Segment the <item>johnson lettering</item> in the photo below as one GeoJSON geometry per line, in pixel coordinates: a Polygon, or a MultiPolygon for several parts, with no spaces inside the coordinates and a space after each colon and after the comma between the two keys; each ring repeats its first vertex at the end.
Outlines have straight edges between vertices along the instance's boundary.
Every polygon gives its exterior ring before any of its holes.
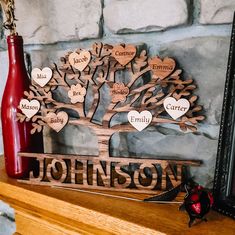
{"type": "Polygon", "coordinates": [[[46,184],[82,189],[82,188],[108,190],[117,188],[118,191],[137,192],[140,190],[147,193],[154,193],[155,190],[167,190],[171,187],[174,187],[182,183],[182,173],[185,165],[201,165],[197,162],[189,161],[163,160],[153,159],[141,159],[125,158],[124,162],[122,158],[113,157],[105,160],[99,157],[89,156],[68,155],[64,156],[63,155],[45,154],[47,155],[30,153],[21,153],[20,155],[28,157],[36,157],[39,162],[40,175],[35,178],[31,173],[30,180],[31,183],[48,185],[46,184]]]}

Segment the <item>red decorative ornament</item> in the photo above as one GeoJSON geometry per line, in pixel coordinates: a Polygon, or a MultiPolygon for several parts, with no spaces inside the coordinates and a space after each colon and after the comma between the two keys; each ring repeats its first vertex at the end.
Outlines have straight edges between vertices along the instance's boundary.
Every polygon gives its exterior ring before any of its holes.
{"type": "Polygon", "coordinates": [[[186,188],[185,186],[187,193],[184,199],[184,202],[180,207],[181,210],[184,209],[186,210],[188,214],[190,219],[188,224],[190,228],[196,219],[200,219],[204,221],[208,221],[207,220],[204,216],[208,213],[214,202],[212,194],[206,190],[206,189],[199,185],[198,185],[188,189],[186,185],[186,188]]]}

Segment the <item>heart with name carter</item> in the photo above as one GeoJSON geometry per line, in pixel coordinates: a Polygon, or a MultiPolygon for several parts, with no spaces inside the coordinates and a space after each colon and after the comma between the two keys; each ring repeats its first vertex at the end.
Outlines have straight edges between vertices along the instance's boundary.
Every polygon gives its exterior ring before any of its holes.
{"type": "Polygon", "coordinates": [[[171,97],[167,97],[164,101],[163,105],[167,113],[175,120],[180,117],[187,113],[190,107],[190,104],[188,100],[183,98],[182,98],[177,101],[175,98],[171,97]]]}

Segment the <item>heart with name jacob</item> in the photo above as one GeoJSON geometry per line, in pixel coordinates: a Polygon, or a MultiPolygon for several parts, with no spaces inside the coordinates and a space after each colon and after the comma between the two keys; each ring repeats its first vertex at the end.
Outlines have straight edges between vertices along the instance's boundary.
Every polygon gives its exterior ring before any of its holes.
{"type": "Polygon", "coordinates": [[[167,113],[175,120],[180,117],[184,115],[189,110],[190,106],[190,104],[188,100],[183,98],[176,100],[175,98],[171,97],[167,97],[164,101],[163,105],[167,113]]]}
{"type": "Polygon", "coordinates": [[[149,59],[148,63],[152,71],[154,76],[157,78],[163,79],[165,78],[173,72],[175,68],[175,61],[172,59],[168,57],[167,57],[162,60],[158,57],[154,57],[150,59],[149,59]]]}
{"type": "Polygon", "coordinates": [[[132,45],[127,45],[123,46],[121,45],[117,45],[119,46],[114,46],[112,50],[112,56],[123,66],[127,65],[135,56],[136,54],[136,47],[132,45]]]}
{"type": "Polygon", "coordinates": [[[82,71],[86,68],[89,63],[91,59],[91,55],[89,51],[83,50],[82,49],[79,53],[75,52],[72,52],[69,56],[69,62],[72,66],[80,71],[82,71]]]}
{"type": "Polygon", "coordinates": [[[33,117],[39,110],[40,108],[40,104],[38,100],[32,100],[30,101],[26,99],[22,99],[20,102],[19,107],[21,110],[23,114],[25,114],[26,117],[29,118],[33,117]]]}
{"type": "Polygon", "coordinates": [[[152,119],[152,115],[150,111],[145,110],[139,113],[140,112],[133,110],[135,111],[130,111],[128,114],[128,120],[132,126],[138,130],[138,131],[142,131],[144,129],[151,123],[152,119]]]}
{"type": "Polygon", "coordinates": [[[43,68],[42,70],[38,68],[34,68],[31,73],[31,76],[34,81],[42,87],[43,87],[51,80],[53,73],[52,75],[52,70],[48,67],[43,68]]]}
{"type": "Polygon", "coordinates": [[[68,120],[68,114],[66,112],[62,111],[61,111],[56,114],[51,112],[46,115],[45,120],[48,125],[49,126],[57,132],[58,132],[67,124],[68,120]]]}

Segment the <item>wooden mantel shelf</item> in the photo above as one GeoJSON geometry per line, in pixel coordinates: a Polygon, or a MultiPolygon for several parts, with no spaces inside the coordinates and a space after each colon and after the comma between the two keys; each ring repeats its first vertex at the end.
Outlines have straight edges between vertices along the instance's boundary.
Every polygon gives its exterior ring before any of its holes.
{"type": "Polygon", "coordinates": [[[173,234],[171,235],[184,234],[203,234],[207,235],[218,234],[224,234],[229,235],[235,234],[235,221],[213,211],[208,216],[208,222],[202,222],[190,228],[187,227],[188,218],[186,213],[178,211],[178,205],[165,205],[134,201],[118,198],[113,198],[105,196],[47,187],[43,186],[27,185],[19,183],[15,180],[7,177],[4,169],[3,158],[0,159],[0,199],[8,203],[15,209],[16,215],[16,220],[17,234],[28,235],[38,235],[42,234],[51,235],[80,234],[142,234],[146,235],[153,234],[173,234]]]}

